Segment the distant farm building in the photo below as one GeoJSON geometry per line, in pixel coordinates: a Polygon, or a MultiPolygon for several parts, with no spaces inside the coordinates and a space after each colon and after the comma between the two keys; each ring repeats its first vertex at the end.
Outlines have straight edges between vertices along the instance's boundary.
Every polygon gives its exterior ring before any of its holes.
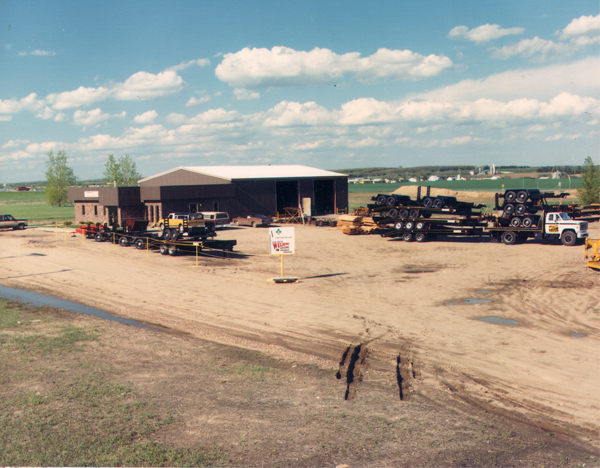
{"type": "Polygon", "coordinates": [[[155,223],[172,212],[227,211],[231,218],[256,213],[273,216],[284,214],[289,209],[300,209],[310,217],[348,211],[348,175],[300,165],[274,165],[270,166],[198,166],[180,167],[140,180],[139,187],[103,187],[92,190],[87,188],[69,188],[69,200],[74,201],[76,221],[109,222],[112,218],[121,225],[124,218],[139,217],[155,223]]]}

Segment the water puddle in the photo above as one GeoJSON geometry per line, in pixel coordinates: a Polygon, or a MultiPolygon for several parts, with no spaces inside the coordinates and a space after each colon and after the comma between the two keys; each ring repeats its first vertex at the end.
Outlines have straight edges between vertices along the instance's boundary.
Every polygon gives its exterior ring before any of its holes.
{"type": "Polygon", "coordinates": [[[584,334],[576,333],[571,333],[571,337],[579,338],[583,338],[585,336],[584,334]]]}
{"type": "Polygon", "coordinates": [[[488,290],[478,290],[475,292],[482,294],[487,294],[491,292],[488,290]]]}
{"type": "Polygon", "coordinates": [[[25,290],[11,288],[0,286],[0,297],[11,300],[22,301],[37,306],[49,306],[73,312],[104,319],[115,321],[124,324],[152,330],[157,330],[157,329],[149,327],[135,320],[118,317],[101,310],[81,304],[25,290]]]}
{"type": "Polygon", "coordinates": [[[452,306],[457,305],[457,302],[449,302],[451,303],[447,303],[444,305],[448,306],[452,306]]]}
{"type": "Polygon", "coordinates": [[[463,302],[470,304],[481,303],[489,303],[493,301],[489,299],[481,299],[469,298],[467,299],[463,299],[463,302]]]}
{"type": "Polygon", "coordinates": [[[477,319],[480,321],[488,322],[498,324],[515,325],[519,325],[519,322],[509,319],[505,319],[497,317],[491,316],[493,317],[484,317],[477,319]]]}

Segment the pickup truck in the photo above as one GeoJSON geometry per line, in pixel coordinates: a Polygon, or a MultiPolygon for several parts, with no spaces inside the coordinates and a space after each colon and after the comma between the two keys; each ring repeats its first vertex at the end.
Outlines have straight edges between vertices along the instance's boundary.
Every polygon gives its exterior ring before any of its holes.
{"type": "Polygon", "coordinates": [[[6,214],[4,215],[0,215],[0,229],[9,229],[18,230],[16,229],[22,230],[26,228],[28,224],[28,221],[23,219],[15,219],[12,215],[6,214]]]}
{"type": "Polygon", "coordinates": [[[176,241],[180,236],[185,235],[189,237],[201,237],[203,238],[215,236],[215,222],[204,218],[202,213],[171,213],[168,217],[160,221],[159,226],[162,231],[164,240],[169,241],[176,241]]]}

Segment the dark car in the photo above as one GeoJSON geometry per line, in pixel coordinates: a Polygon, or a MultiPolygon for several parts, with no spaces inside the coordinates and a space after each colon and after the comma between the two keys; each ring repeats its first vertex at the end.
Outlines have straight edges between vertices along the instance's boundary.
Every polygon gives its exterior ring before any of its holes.
{"type": "Polygon", "coordinates": [[[232,224],[238,226],[250,226],[254,227],[261,226],[268,226],[274,221],[271,217],[259,214],[252,214],[245,217],[236,217],[232,219],[232,224]]]}

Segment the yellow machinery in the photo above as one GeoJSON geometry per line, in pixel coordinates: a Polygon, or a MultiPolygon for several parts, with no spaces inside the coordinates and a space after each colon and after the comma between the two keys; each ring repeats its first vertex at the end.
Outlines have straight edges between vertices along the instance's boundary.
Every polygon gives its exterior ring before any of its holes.
{"type": "Polygon", "coordinates": [[[587,266],[600,272],[600,252],[599,254],[600,246],[600,239],[595,240],[587,238],[585,240],[585,258],[592,258],[587,261],[587,266]],[[591,247],[592,251],[591,256],[588,256],[588,251],[591,247]]]}

